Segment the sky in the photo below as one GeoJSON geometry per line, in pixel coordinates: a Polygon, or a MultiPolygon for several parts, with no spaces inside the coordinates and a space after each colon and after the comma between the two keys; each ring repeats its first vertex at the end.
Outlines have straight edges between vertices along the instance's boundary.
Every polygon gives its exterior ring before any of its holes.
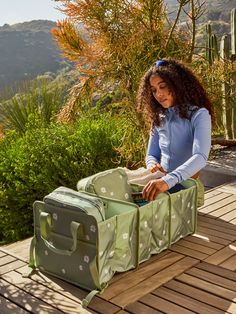
{"type": "Polygon", "coordinates": [[[56,9],[59,5],[58,2],[51,0],[0,0],[0,26],[3,26],[5,24],[9,24],[11,25],[17,23],[34,20],[42,19],[56,21],[66,17],[60,11],[56,9]]]}

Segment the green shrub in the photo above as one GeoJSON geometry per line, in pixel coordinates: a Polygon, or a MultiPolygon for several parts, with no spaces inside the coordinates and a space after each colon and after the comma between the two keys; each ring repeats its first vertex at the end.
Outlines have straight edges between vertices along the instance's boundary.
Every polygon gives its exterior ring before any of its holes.
{"type": "Polygon", "coordinates": [[[46,129],[38,119],[32,116],[27,126],[27,130],[22,137],[13,132],[7,135],[0,143],[0,241],[10,242],[24,238],[32,234],[32,205],[35,200],[42,200],[44,196],[57,187],[61,185],[76,189],[76,184],[79,179],[103,170],[115,167],[121,165],[123,161],[118,149],[115,149],[121,145],[127,123],[107,113],[102,115],[94,114],[81,118],[76,125],[72,126],[60,124],[52,124],[46,129]]]}

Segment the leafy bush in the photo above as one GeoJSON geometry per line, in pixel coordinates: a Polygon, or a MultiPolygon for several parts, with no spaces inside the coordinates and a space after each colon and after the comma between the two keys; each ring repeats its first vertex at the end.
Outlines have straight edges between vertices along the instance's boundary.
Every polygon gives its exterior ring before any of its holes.
{"type": "Polygon", "coordinates": [[[100,115],[96,114],[92,115],[88,115],[80,119],[76,125],[72,126],[60,124],[52,124],[46,129],[40,119],[32,115],[27,126],[27,130],[22,137],[13,132],[8,134],[0,143],[0,241],[11,242],[32,235],[32,205],[35,200],[42,200],[44,196],[57,187],[62,185],[75,189],[77,181],[82,178],[103,170],[115,167],[122,164],[123,161],[117,148],[120,144],[125,133],[124,128],[128,127],[126,123],[117,117],[113,117],[108,113],[100,115]]]}

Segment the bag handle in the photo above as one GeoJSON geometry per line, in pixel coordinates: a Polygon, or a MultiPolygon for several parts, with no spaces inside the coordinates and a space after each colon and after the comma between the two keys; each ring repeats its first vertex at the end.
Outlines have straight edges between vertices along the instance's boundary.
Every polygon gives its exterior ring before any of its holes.
{"type": "Polygon", "coordinates": [[[58,248],[56,248],[53,244],[48,241],[48,239],[50,236],[51,231],[52,227],[52,221],[51,214],[46,212],[41,212],[40,215],[39,219],[40,227],[40,233],[41,237],[45,244],[49,249],[55,253],[62,255],[68,255],[68,256],[72,255],[72,253],[76,251],[78,242],[77,240],[77,236],[79,231],[82,227],[82,226],[83,225],[78,222],[72,221],[70,225],[71,233],[73,241],[73,243],[70,249],[66,250],[58,248]]]}

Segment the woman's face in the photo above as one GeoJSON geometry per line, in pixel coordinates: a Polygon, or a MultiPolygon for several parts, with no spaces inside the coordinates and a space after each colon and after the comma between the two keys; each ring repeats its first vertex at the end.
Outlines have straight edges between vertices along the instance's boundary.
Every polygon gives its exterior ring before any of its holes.
{"type": "Polygon", "coordinates": [[[173,94],[170,90],[165,82],[160,76],[156,75],[152,75],[150,78],[150,84],[152,93],[155,98],[160,104],[163,108],[167,108],[166,109],[171,107],[174,106],[174,98],[173,94]]]}

